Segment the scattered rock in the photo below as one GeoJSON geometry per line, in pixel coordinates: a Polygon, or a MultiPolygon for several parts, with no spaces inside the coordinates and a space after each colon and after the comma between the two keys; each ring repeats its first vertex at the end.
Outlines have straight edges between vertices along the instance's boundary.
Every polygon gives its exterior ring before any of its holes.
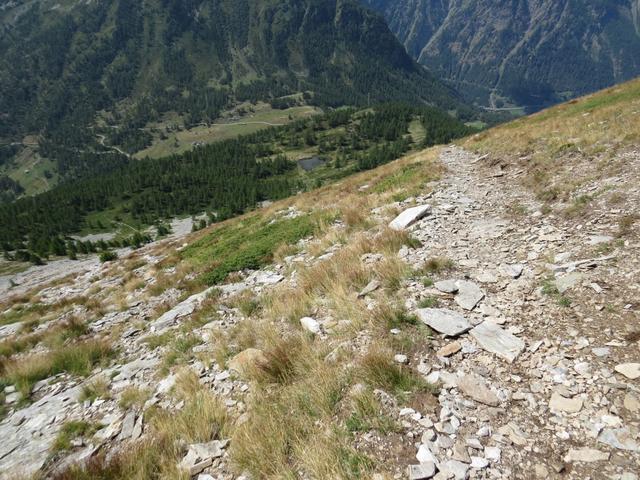
{"type": "Polygon", "coordinates": [[[380,288],[381,284],[378,280],[372,280],[358,295],[359,300],[360,299],[367,297],[366,296],[380,288]]]}
{"type": "Polygon", "coordinates": [[[472,328],[471,324],[459,313],[445,309],[439,309],[427,308],[417,310],[416,313],[420,320],[434,330],[449,337],[454,337],[462,334],[468,331],[472,328]]]}
{"type": "Polygon", "coordinates": [[[183,459],[179,464],[180,468],[188,471],[191,476],[197,475],[213,463],[213,459],[221,457],[223,454],[223,450],[226,446],[227,442],[216,440],[210,442],[190,445],[187,453],[183,459]]]}
{"type": "Polygon", "coordinates": [[[440,281],[435,283],[434,286],[436,289],[444,293],[454,294],[458,292],[458,287],[455,280],[446,280],[440,281]]]}
{"type": "Polygon", "coordinates": [[[502,266],[502,271],[507,275],[515,279],[519,278],[522,274],[524,270],[524,266],[520,264],[506,264],[502,266]]]}
{"type": "Polygon", "coordinates": [[[637,413],[640,412],[640,400],[635,394],[631,393],[626,393],[623,404],[626,409],[633,413],[637,413]]]}
{"type": "Polygon", "coordinates": [[[600,451],[595,449],[587,448],[582,448],[580,449],[571,449],[565,457],[564,461],[568,463],[579,462],[588,462],[609,461],[610,453],[600,451]]]}
{"type": "Polygon", "coordinates": [[[486,321],[471,330],[470,334],[479,344],[482,348],[494,354],[510,363],[512,363],[524,349],[525,345],[522,340],[501,328],[497,324],[486,321]]]}
{"type": "Polygon", "coordinates": [[[583,279],[584,275],[579,272],[573,272],[562,276],[557,277],[554,283],[559,293],[564,294],[568,290],[572,288],[579,282],[583,279]]]}
{"type": "Polygon", "coordinates": [[[396,363],[405,365],[409,363],[408,357],[406,355],[402,354],[397,354],[394,356],[394,360],[396,363]]]}
{"type": "Polygon", "coordinates": [[[403,230],[411,226],[429,214],[431,207],[428,205],[423,205],[421,206],[413,207],[408,209],[404,211],[393,220],[389,225],[390,228],[398,231],[403,230]]]}
{"type": "Polygon", "coordinates": [[[421,444],[416,455],[417,460],[421,463],[436,463],[438,462],[429,448],[426,444],[421,444]]]}
{"type": "Polygon", "coordinates": [[[549,408],[552,410],[560,411],[568,413],[577,413],[582,409],[583,403],[582,399],[576,397],[574,398],[567,398],[563,396],[556,392],[552,394],[549,404],[549,408]]]}
{"type": "Polygon", "coordinates": [[[455,480],[465,480],[469,469],[469,464],[465,463],[455,460],[449,460],[440,465],[440,470],[443,472],[448,472],[452,474],[455,480]]]}
{"type": "Polygon", "coordinates": [[[640,363],[627,363],[623,364],[620,364],[615,367],[615,371],[623,375],[627,378],[633,380],[640,378],[640,363]]]}
{"type": "Polygon", "coordinates": [[[486,447],[484,451],[485,457],[487,459],[492,462],[496,463],[500,461],[501,457],[501,449],[497,447],[486,447]]]}
{"type": "Polygon", "coordinates": [[[457,386],[464,395],[480,403],[491,406],[498,406],[500,402],[496,394],[490,390],[483,379],[476,375],[470,374],[459,378],[457,382],[457,386]]]}
{"type": "Polygon", "coordinates": [[[458,292],[455,298],[455,302],[462,308],[469,311],[473,310],[484,297],[485,295],[483,291],[475,283],[462,280],[460,280],[455,283],[458,288],[458,292]]]}
{"type": "Polygon", "coordinates": [[[244,376],[250,373],[252,369],[262,364],[263,365],[267,363],[267,359],[261,349],[250,348],[241,352],[232,358],[228,363],[228,368],[232,371],[244,376]]]}
{"type": "Polygon", "coordinates": [[[408,468],[408,474],[409,480],[424,480],[431,479],[435,474],[436,467],[434,462],[424,462],[417,465],[410,465],[408,468]]]}
{"type": "Polygon", "coordinates": [[[300,323],[304,329],[308,331],[313,334],[317,334],[321,333],[321,327],[319,323],[314,319],[310,317],[304,317],[300,319],[300,323]]]}
{"type": "Polygon", "coordinates": [[[453,355],[457,353],[462,349],[462,346],[457,340],[446,345],[437,351],[436,355],[440,357],[448,357],[453,355]]]}
{"type": "Polygon", "coordinates": [[[603,443],[617,449],[637,452],[640,448],[627,428],[620,428],[618,429],[604,429],[598,437],[598,442],[603,443]]]}

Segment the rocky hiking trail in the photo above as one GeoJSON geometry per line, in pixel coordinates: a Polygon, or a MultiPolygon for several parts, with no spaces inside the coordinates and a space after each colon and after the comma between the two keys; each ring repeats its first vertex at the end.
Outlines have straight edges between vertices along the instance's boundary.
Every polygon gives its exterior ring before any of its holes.
{"type": "MultiPolygon", "coordinates": [[[[422,245],[402,248],[398,255],[410,265],[420,265],[434,257],[450,259],[454,269],[440,274],[434,283],[411,281],[400,287],[407,309],[434,332],[430,348],[410,355],[396,354],[395,361],[414,370],[439,389],[435,405],[424,409],[402,404],[378,389],[376,395],[402,427],[402,439],[393,447],[403,449],[393,477],[374,476],[379,478],[440,479],[637,479],[640,468],[640,354],[638,343],[639,245],[636,240],[615,240],[616,219],[622,214],[603,207],[585,224],[540,212],[541,206],[518,182],[521,170],[493,166],[490,160],[453,146],[441,149],[440,160],[447,168],[431,193],[393,205],[403,211],[390,227],[408,231],[422,245]],[[422,309],[427,298],[433,305],[422,309]]],[[[126,362],[81,381],[61,376],[56,383],[43,381],[36,383],[34,404],[13,410],[0,424],[0,478],[11,478],[19,469],[30,475],[43,467],[59,471],[73,462],[86,460],[102,449],[116,449],[145,435],[145,411],[153,406],[178,413],[184,404],[168,395],[177,378],[173,372],[158,379],[159,351],[144,341],[152,335],[172,334],[206,302],[213,289],[179,300],[179,292],[170,288],[157,298],[141,301],[132,292],[126,299],[127,309],[108,313],[89,327],[97,333],[120,328],[119,347],[126,362]],[[89,418],[100,426],[91,442],[79,442],[71,455],[52,460],[47,454],[64,421],[89,418]],[[123,409],[114,398],[79,401],[82,388],[99,377],[108,378],[114,396],[133,386],[149,391],[149,398],[137,408],[123,409]],[[154,308],[164,301],[172,307],[155,319],[154,308]],[[138,325],[149,322],[148,331],[138,325]]],[[[192,360],[189,365],[204,385],[219,394],[231,415],[242,415],[252,386],[237,375],[245,362],[262,354],[250,348],[224,366],[192,360]]],[[[232,474],[226,439],[189,445],[181,465],[199,480],[251,478],[232,474]]],[[[295,270],[290,275],[284,265],[274,265],[262,271],[243,273],[242,278],[216,289],[223,299],[247,290],[258,295],[283,284],[296,285],[295,270]]],[[[45,301],[118,284],[117,275],[96,266],[78,277],[74,286],[52,286],[40,292],[45,301]]],[[[203,343],[193,348],[204,352],[217,333],[234,327],[244,316],[236,309],[220,305],[216,319],[192,331],[203,343]]],[[[301,318],[300,325],[324,342],[331,342],[332,325],[320,316],[301,318]]],[[[606,180],[620,186],[639,204],[637,154],[626,177],[606,180]]],[[[133,272],[144,281],[154,282],[149,267],[160,261],[149,248],[139,254],[149,263],[133,272]]],[[[314,260],[304,252],[287,260],[287,266],[322,261],[335,253],[335,249],[314,260]]],[[[365,434],[360,440],[375,450],[387,448],[375,434],[365,434]]],[[[366,304],[379,286],[374,281],[360,296],[366,304]]],[[[7,404],[17,402],[19,395],[10,386],[5,389],[7,404]]]]}

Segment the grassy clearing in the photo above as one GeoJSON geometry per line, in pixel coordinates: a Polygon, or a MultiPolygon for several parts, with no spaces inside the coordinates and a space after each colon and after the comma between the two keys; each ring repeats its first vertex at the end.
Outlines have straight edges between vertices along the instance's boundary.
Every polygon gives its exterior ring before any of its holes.
{"type": "MultiPolygon", "coordinates": [[[[282,110],[273,109],[269,104],[259,103],[252,107],[255,111],[250,115],[234,121],[225,122],[209,126],[199,126],[188,129],[182,129],[165,134],[165,138],[155,137],[153,145],[135,155],[136,159],[146,157],[157,158],[182,153],[193,148],[193,143],[210,143],[252,133],[270,127],[270,124],[283,125],[302,118],[306,118],[320,112],[313,107],[303,106],[290,108],[282,110]]],[[[160,130],[166,129],[168,124],[175,123],[175,119],[164,122],[152,126],[160,130]]]]}

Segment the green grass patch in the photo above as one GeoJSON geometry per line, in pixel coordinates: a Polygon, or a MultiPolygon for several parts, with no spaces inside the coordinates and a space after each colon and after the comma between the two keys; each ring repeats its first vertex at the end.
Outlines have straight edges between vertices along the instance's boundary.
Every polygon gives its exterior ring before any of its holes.
{"type": "Polygon", "coordinates": [[[420,308],[434,308],[438,307],[439,303],[439,301],[436,297],[430,296],[419,301],[418,306],[420,308]]]}
{"type": "Polygon", "coordinates": [[[42,316],[51,306],[40,303],[31,304],[17,305],[10,310],[0,315],[0,325],[5,325],[23,321],[27,321],[42,316]]]}
{"type": "Polygon", "coordinates": [[[387,191],[397,189],[402,187],[409,183],[420,173],[420,169],[425,167],[418,163],[406,166],[396,173],[383,179],[372,188],[373,193],[383,193],[387,191]]]}
{"type": "Polygon", "coordinates": [[[361,359],[360,368],[361,375],[364,381],[373,388],[380,388],[401,398],[405,398],[409,394],[433,391],[433,386],[427,383],[424,379],[409,368],[405,366],[395,363],[390,353],[383,350],[371,350],[361,359]]]}
{"type": "Polygon", "coordinates": [[[52,446],[52,450],[55,452],[66,451],[72,448],[71,442],[76,439],[84,437],[87,438],[92,436],[98,429],[97,425],[81,420],[77,421],[70,421],[64,424],[61,429],[52,446]]]}
{"type": "Polygon", "coordinates": [[[268,219],[264,220],[257,214],[237,222],[233,222],[214,230],[209,234],[186,249],[182,252],[183,257],[191,261],[197,266],[205,266],[205,271],[200,279],[210,286],[224,281],[229,273],[247,269],[258,269],[272,262],[274,252],[283,245],[293,244],[303,238],[308,237],[315,233],[319,227],[319,221],[327,215],[314,214],[312,215],[302,215],[296,218],[277,220],[272,223],[268,219]]]}

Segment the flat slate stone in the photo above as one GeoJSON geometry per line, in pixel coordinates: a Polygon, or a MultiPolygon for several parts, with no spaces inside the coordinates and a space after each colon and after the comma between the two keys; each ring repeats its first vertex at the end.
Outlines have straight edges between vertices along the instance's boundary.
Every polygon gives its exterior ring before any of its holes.
{"type": "Polygon", "coordinates": [[[618,429],[606,429],[602,431],[598,438],[598,442],[603,443],[617,449],[636,452],[640,450],[640,448],[627,428],[620,428],[618,429]]]}
{"type": "Polygon", "coordinates": [[[447,309],[440,309],[427,308],[417,310],[416,314],[421,321],[437,332],[449,337],[454,337],[462,334],[470,330],[472,326],[461,314],[447,309]]]}
{"type": "Polygon", "coordinates": [[[568,463],[579,462],[584,463],[588,463],[602,461],[608,461],[610,456],[609,452],[602,452],[602,451],[590,448],[582,448],[580,449],[571,449],[565,457],[564,461],[568,463]]]}
{"type": "Polygon", "coordinates": [[[473,310],[484,297],[485,295],[483,291],[475,283],[463,280],[459,280],[455,283],[458,288],[458,292],[455,298],[457,304],[464,309],[469,311],[473,310]]]}
{"type": "Polygon", "coordinates": [[[436,289],[444,293],[448,293],[452,294],[457,293],[459,289],[457,285],[455,280],[446,280],[440,281],[435,283],[434,286],[436,289]]]}
{"type": "Polygon", "coordinates": [[[506,264],[502,266],[502,270],[506,275],[510,276],[515,279],[519,278],[522,274],[524,270],[524,266],[521,264],[506,264]]]}
{"type": "Polygon", "coordinates": [[[460,391],[466,396],[480,403],[490,406],[497,407],[500,403],[496,394],[490,390],[485,381],[481,377],[471,374],[470,375],[466,375],[458,379],[457,384],[460,391]]]}
{"type": "Polygon", "coordinates": [[[359,293],[357,297],[359,298],[363,298],[380,288],[381,285],[379,281],[374,279],[359,293]]]}
{"type": "Polygon", "coordinates": [[[633,380],[640,378],[640,363],[626,363],[624,364],[620,364],[615,367],[615,371],[623,375],[627,378],[633,380]]]}
{"type": "Polygon", "coordinates": [[[420,206],[414,207],[408,209],[404,211],[393,220],[389,225],[391,229],[399,231],[403,230],[411,226],[426,216],[430,212],[431,208],[429,205],[424,205],[420,206]]]}
{"type": "Polygon", "coordinates": [[[512,363],[525,348],[525,342],[503,329],[496,324],[486,321],[471,330],[470,334],[478,343],[482,348],[494,354],[510,363],[512,363]]]}
{"type": "Polygon", "coordinates": [[[559,292],[559,293],[564,294],[568,290],[572,288],[585,277],[581,272],[573,272],[571,273],[557,277],[555,281],[555,285],[559,292]]]}
{"type": "Polygon", "coordinates": [[[580,411],[583,407],[583,403],[582,399],[576,398],[566,398],[558,393],[553,393],[550,400],[549,407],[551,410],[562,411],[568,413],[576,413],[580,411]]]}
{"type": "Polygon", "coordinates": [[[426,480],[432,478],[435,474],[436,467],[434,462],[426,462],[416,465],[410,465],[408,468],[408,476],[409,480],[426,480]]]}

